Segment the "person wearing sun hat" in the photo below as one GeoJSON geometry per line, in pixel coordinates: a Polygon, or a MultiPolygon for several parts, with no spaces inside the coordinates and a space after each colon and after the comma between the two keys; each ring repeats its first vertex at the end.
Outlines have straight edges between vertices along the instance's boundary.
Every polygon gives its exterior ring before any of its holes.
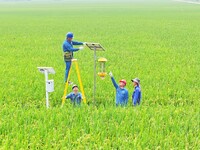
{"type": "Polygon", "coordinates": [[[82,95],[79,91],[78,93],[79,90],[77,85],[73,85],[72,88],[73,91],[66,96],[66,99],[70,99],[72,104],[75,105],[80,105],[82,100],[82,95]]]}
{"type": "Polygon", "coordinates": [[[140,105],[141,99],[141,92],[140,83],[140,79],[139,78],[135,78],[131,80],[133,84],[134,88],[134,90],[132,96],[132,100],[133,106],[140,105]]]}
{"type": "Polygon", "coordinates": [[[128,90],[125,88],[126,84],[126,80],[122,79],[119,81],[119,85],[117,84],[113,76],[112,72],[109,73],[109,74],[111,78],[113,84],[116,90],[116,106],[126,106],[128,102],[128,90]]]}

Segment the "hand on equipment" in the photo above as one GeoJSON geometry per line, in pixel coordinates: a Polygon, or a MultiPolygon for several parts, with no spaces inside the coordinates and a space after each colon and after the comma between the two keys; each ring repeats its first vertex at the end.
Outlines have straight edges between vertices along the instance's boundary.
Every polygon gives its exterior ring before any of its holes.
{"type": "Polygon", "coordinates": [[[111,71],[110,70],[109,76],[112,77],[113,77],[113,75],[111,71]]]}
{"type": "Polygon", "coordinates": [[[81,46],[80,45],[79,50],[83,50],[84,48],[85,47],[81,46]]]}

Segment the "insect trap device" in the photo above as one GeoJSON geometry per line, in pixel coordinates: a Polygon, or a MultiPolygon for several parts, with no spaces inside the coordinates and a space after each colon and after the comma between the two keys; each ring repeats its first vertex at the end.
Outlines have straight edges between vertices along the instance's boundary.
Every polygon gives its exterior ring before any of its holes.
{"type": "Polygon", "coordinates": [[[48,74],[55,74],[55,72],[53,68],[51,67],[37,67],[39,71],[45,75],[45,80],[46,94],[46,107],[49,108],[49,97],[48,93],[51,92],[55,91],[54,90],[54,80],[48,80],[48,74]]]}
{"type": "Polygon", "coordinates": [[[100,79],[104,79],[107,74],[105,70],[105,64],[107,61],[107,59],[105,58],[100,58],[98,59],[99,65],[99,70],[98,75],[102,78],[100,79]]]}

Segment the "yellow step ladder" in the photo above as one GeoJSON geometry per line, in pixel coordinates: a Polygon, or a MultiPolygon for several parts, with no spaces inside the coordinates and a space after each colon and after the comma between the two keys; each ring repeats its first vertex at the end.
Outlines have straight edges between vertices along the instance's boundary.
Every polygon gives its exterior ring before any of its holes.
{"type": "Polygon", "coordinates": [[[73,59],[71,60],[72,62],[69,72],[66,84],[65,85],[64,93],[62,99],[62,107],[64,105],[66,98],[67,91],[69,84],[68,85],[70,74],[71,74],[71,70],[74,63],[75,64],[77,76],[78,76],[78,80],[80,85],[80,88],[82,96],[83,102],[86,103],[86,99],[82,83],[80,75],[79,66],[78,68],[78,63],[77,59],[73,59]]]}

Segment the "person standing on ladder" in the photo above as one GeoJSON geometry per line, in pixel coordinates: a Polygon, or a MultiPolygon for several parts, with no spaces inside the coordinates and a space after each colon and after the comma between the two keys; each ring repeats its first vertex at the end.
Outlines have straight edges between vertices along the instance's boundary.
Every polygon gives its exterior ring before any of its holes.
{"type": "MultiPolygon", "coordinates": [[[[85,47],[81,46],[78,48],[73,48],[73,45],[83,45],[86,43],[82,42],[75,41],[71,40],[73,39],[73,34],[72,32],[68,32],[66,35],[66,39],[63,43],[63,44],[64,60],[66,65],[65,74],[65,82],[67,82],[68,78],[69,72],[71,65],[72,62],[71,61],[73,58],[73,52],[80,51],[78,50],[83,50],[84,48],[85,47]]],[[[69,80],[69,84],[73,84],[70,82],[69,80]]]]}

